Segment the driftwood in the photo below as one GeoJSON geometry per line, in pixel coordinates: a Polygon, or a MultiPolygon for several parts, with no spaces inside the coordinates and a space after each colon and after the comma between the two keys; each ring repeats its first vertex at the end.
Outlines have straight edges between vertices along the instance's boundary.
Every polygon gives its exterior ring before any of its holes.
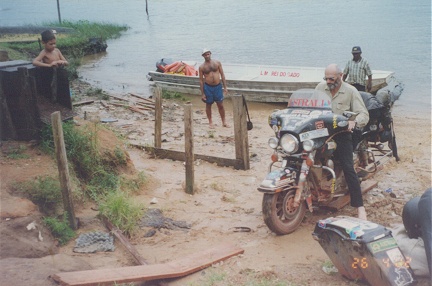
{"type": "Polygon", "coordinates": [[[129,106],[129,109],[132,111],[146,115],[149,115],[138,108],[137,107],[129,106]]]}
{"type": "Polygon", "coordinates": [[[129,100],[118,96],[113,95],[109,95],[110,97],[123,101],[129,102],[129,100]]]}
{"type": "Polygon", "coordinates": [[[124,104],[111,102],[110,104],[116,106],[128,108],[130,106],[126,104],[124,104]]]}
{"type": "Polygon", "coordinates": [[[71,104],[74,106],[78,106],[90,104],[94,103],[94,100],[85,100],[87,101],[82,101],[71,104]]]}
{"type": "Polygon", "coordinates": [[[155,109],[155,105],[145,103],[141,102],[136,102],[136,105],[138,105],[149,108],[154,109],[155,109]]]}
{"type": "Polygon", "coordinates": [[[109,109],[110,106],[109,105],[106,101],[102,100],[100,100],[101,105],[105,108],[109,109]]]}
{"type": "Polygon", "coordinates": [[[145,101],[150,103],[155,104],[155,101],[152,100],[138,95],[131,93],[130,94],[130,95],[145,101]]]}

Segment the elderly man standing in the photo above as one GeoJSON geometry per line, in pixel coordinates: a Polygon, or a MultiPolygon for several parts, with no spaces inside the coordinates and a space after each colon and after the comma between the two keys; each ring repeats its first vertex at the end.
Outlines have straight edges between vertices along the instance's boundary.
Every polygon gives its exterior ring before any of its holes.
{"type": "Polygon", "coordinates": [[[353,46],[352,51],[353,59],[348,62],[343,72],[344,73],[343,77],[343,81],[346,81],[355,87],[359,91],[365,91],[370,92],[372,87],[372,73],[369,64],[367,60],[361,57],[362,52],[360,46],[353,46]],[[366,76],[368,77],[367,82],[367,86],[365,86],[365,80],[366,76]]]}
{"type": "Polygon", "coordinates": [[[334,154],[336,159],[340,161],[348,187],[350,194],[350,203],[352,207],[356,207],[358,211],[358,218],[366,220],[367,218],[366,212],[363,205],[363,201],[359,179],[354,169],[353,152],[352,132],[356,126],[360,128],[366,126],[369,120],[369,115],[359,92],[352,86],[342,81],[342,73],[340,68],[335,64],[331,64],[326,67],[324,81],[318,84],[316,89],[325,92],[331,99],[331,105],[333,113],[342,115],[346,111],[350,111],[356,113],[355,119],[350,118],[348,122],[348,130],[351,132],[345,132],[338,135],[334,138],[337,144],[337,147],[334,154]]]}
{"type": "Polygon", "coordinates": [[[226,123],[225,114],[225,110],[223,105],[224,93],[227,94],[227,87],[224,73],[222,65],[219,61],[211,59],[211,52],[209,49],[203,49],[202,54],[205,60],[203,64],[199,67],[200,89],[201,89],[202,101],[206,103],[206,113],[209,123],[210,128],[214,128],[212,117],[212,113],[211,109],[214,102],[216,102],[217,107],[222,120],[222,124],[225,128],[230,126],[226,123]]]}

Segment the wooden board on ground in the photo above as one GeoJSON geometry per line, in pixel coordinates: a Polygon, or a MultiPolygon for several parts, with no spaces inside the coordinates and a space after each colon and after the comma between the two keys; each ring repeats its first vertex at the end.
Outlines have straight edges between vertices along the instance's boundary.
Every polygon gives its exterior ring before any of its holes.
{"type": "Polygon", "coordinates": [[[206,250],[202,252],[196,253],[181,259],[176,260],[163,264],[133,266],[111,269],[105,269],[69,272],[60,273],[52,275],[51,278],[62,285],[109,285],[134,282],[180,277],[185,276],[205,268],[213,264],[244,252],[242,248],[230,244],[227,244],[206,250]]]}
{"type": "MultiPolygon", "coordinates": [[[[350,195],[348,194],[334,201],[325,207],[335,211],[340,209],[350,203],[350,195]]],[[[377,186],[378,182],[373,180],[368,180],[361,183],[361,188],[362,194],[364,194],[371,190],[373,188],[377,186]]]]}
{"type": "MultiPolygon", "coordinates": [[[[170,159],[178,161],[185,161],[185,152],[153,147],[145,146],[137,144],[130,144],[133,146],[141,149],[145,149],[148,152],[152,153],[156,157],[162,159],[170,159]]],[[[244,169],[244,165],[242,161],[238,159],[231,159],[205,155],[199,154],[194,154],[194,160],[202,160],[211,163],[215,163],[219,166],[226,167],[233,167],[238,170],[240,169],[244,169]]]]}

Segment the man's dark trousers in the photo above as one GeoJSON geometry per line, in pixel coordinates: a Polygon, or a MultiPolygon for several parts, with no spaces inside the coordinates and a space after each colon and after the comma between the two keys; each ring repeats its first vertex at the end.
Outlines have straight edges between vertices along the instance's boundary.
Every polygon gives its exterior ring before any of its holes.
{"type": "Polygon", "coordinates": [[[353,149],[352,134],[348,132],[344,132],[334,137],[337,144],[336,150],[334,154],[336,159],[340,162],[348,187],[350,194],[350,203],[352,207],[359,207],[363,206],[363,202],[360,184],[358,177],[354,169],[353,156],[353,149]]]}

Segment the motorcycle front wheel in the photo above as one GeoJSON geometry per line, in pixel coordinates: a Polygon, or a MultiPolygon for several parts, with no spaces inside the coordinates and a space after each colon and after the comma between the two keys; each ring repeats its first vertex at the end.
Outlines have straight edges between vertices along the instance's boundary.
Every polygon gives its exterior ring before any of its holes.
{"type": "Polygon", "coordinates": [[[297,208],[293,206],[295,190],[291,190],[289,191],[285,191],[274,194],[264,194],[262,204],[262,209],[264,220],[269,229],[276,234],[283,235],[294,232],[300,225],[304,217],[306,210],[305,202],[301,202],[297,208]]]}

